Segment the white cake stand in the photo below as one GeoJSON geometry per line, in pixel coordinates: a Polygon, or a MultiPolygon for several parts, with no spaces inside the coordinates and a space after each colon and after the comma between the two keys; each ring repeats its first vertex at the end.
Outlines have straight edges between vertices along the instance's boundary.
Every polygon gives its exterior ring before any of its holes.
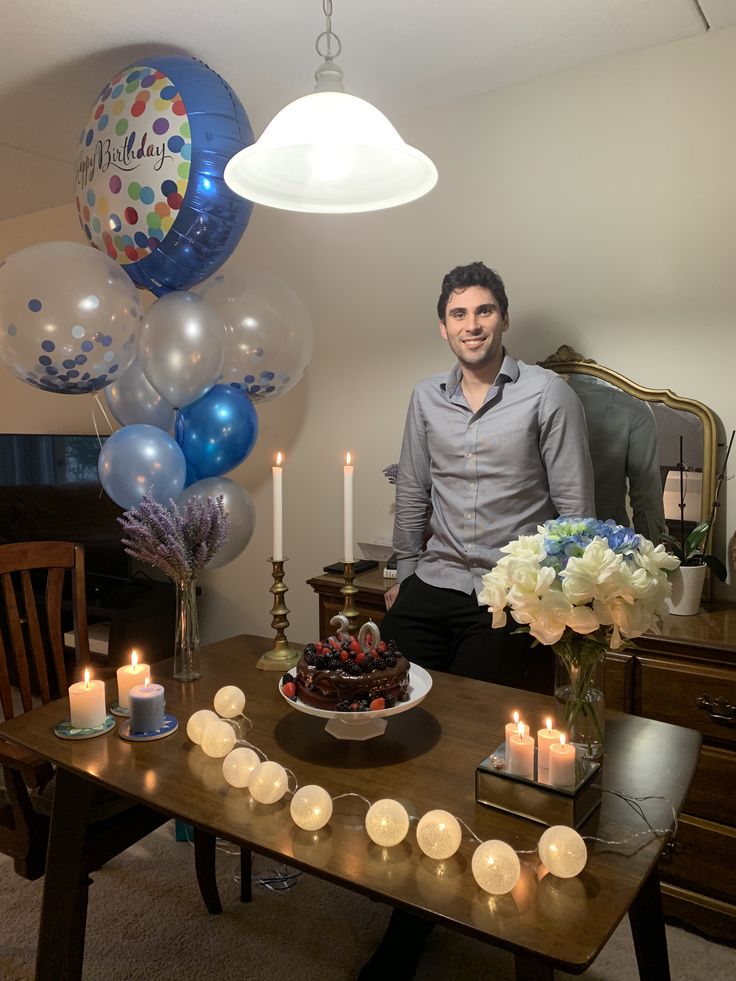
{"type": "MultiPolygon", "coordinates": [[[[318,708],[304,704],[299,698],[295,701],[283,694],[281,681],[279,681],[279,691],[291,707],[305,714],[326,719],[325,731],[338,739],[365,740],[381,735],[385,732],[388,718],[407,711],[421,703],[432,687],[432,678],[423,667],[410,663],[408,699],[387,709],[361,712],[340,712],[318,708]]],[[[296,676],[296,667],[289,672],[292,676],[296,676]]]]}

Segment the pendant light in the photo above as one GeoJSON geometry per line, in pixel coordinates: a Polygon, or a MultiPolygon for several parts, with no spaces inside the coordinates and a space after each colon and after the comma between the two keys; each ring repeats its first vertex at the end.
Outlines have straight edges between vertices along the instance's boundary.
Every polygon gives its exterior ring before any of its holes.
{"type": "Polygon", "coordinates": [[[315,47],[323,62],[315,73],[315,91],[289,104],[276,115],[257,142],[238,152],[225,167],[224,180],[234,192],[256,203],[286,210],[317,213],[353,213],[384,209],[409,202],[429,192],[437,182],[437,171],[431,160],[419,150],[406,144],[386,117],[370,103],[344,92],[342,71],[334,60],[342,50],[341,41],[331,29],[332,0],[322,0],[327,29],[317,37],[315,47]]]}

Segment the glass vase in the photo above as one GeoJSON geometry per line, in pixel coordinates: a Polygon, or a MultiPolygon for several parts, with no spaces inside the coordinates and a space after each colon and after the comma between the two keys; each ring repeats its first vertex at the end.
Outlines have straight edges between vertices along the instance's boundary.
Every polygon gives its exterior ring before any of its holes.
{"type": "Polygon", "coordinates": [[[192,681],[201,677],[200,654],[200,645],[195,578],[176,581],[176,626],[173,677],[180,681],[192,681]]]}
{"type": "Polygon", "coordinates": [[[584,759],[599,760],[603,757],[605,741],[605,718],[604,679],[607,645],[587,635],[575,635],[563,639],[553,646],[556,654],[555,679],[555,698],[562,710],[562,719],[558,726],[566,735],[568,741],[576,746],[584,759]]]}

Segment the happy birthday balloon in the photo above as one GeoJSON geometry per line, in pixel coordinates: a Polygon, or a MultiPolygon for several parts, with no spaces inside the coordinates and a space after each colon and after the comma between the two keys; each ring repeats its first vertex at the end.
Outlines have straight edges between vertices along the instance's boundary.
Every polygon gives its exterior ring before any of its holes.
{"type": "Polygon", "coordinates": [[[149,308],[139,334],[138,363],[154,389],[173,407],[182,408],[197,400],[217,382],[222,373],[227,342],[227,335],[223,321],[214,309],[198,295],[190,292],[173,292],[159,299],[149,308]]]}
{"type": "Polygon", "coordinates": [[[207,564],[206,568],[211,569],[223,566],[235,559],[245,548],[251,539],[255,526],[255,510],[252,500],[246,490],[234,481],[226,477],[212,477],[195,482],[180,494],[176,502],[181,509],[187,501],[196,497],[205,499],[209,497],[215,500],[222,495],[224,510],[230,517],[229,537],[227,543],[221,547],[207,564]]]}
{"type": "Polygon", "coordinates": [[[164,400],[152,386],[141,369],[139,362],[135,360],[119,378],[104,389],[104,397],[107,405],[115,419],[122,425],[145,424],[156,426],[170,433],[173,429],[175,417],[175,409],[164,400]]]}
{"type": "Polygon", "coordinates": [[[135,358],[137,336],[142,313],[136,289],[117,264],[101,253],[76,243],[60,241],[34,245],[14,253],[0,264],[0,357],[18,378],[39,389],[64,394],[84,394],[102,389],[122,374],[135,358]]]}
{"type": "Polygon", "coordinates": [[[178,412],[175,425],[175,438],[183,452],[186,462],[186,484],[190,485],[207,477],[220,476],[240,464],[252,450],[256,442],[258,433],[258,420],[255,408],[246,395],[219,383],[211,389],[201,398],[178,412]]]}
{"type": "Polygon", "coordinates": [[[98,474],[103,488],[110,498],[122,508],[129,509],[140,504],[147,490],[159,503],[166,504],[177,497],[183,488],[186,474],[186,463],[181,449],[172,437],[161,429],[149,425],[141,424],[126,426],[116,431],[105,441],[98,458],[98,474]]]}
{"type": "Polygon", "coordinates": [[[228,330],[229,340],[222,380],[233,388],[246,392],[254,402],[272,400],[293,388],[305,374],[311,360],[314,333],[312,319],[303,301],[289,286],[270,274],[254,270],[242,270],[232,263],[195,290],[222,316],[228,330]]]}
{"type": "Polygon", "coordinates": [[[241,238],[250,218],[253,204],[230,190],[222,179],[226,163],[238,151],[254,141],[247,114],[228,84],[204,63],[184,55],[146,58],[118,72],[102,89],[81,132],[78,157],[76,201],[80,222],[89,242],[119,263],[133,282],[157,295],[188,288],[212,275],[229,256],[241,238]]]}

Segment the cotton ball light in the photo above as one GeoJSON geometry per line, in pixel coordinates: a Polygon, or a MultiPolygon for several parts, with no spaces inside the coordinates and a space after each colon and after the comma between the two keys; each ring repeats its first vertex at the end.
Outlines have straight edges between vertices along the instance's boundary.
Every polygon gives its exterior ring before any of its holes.
{"type": "Polygon", "coordinates": [[[201,744],[205,727],[211,722],[218,721],[218,716],[211,710],[207,709],[203,709],[194,712],[190,717],[187,723],[187,735],[192,742],[198,745],[201,744]]]}
{"type": "Polygon", "coordinates": [[[548,828],[541,836],[538,843],[538,850],[541,861],[551,874],[563,878],[571,878],[578,875],[585,866],[587,859],[587,848],[584,841],[577,831],[565,825],[559,825],[548,828]]]}
{"type": "Polygon", "coordinates": [[[455,854],[459,847],[462,839],[462,831],[459,823],[453,815],[444,810],[438,809],[427,812],[420,820],[417,827],[417,841],[420,848],[427,856],[434,859],[443,860],[448,858],[455,854]]]}
{"type": "Polygon", "coordinates": [[[316,831],[324,827],[331,818],[333,807],[332,800],[328,792],[318,785],[306,785],[298,790],[293,796],[290,807],[291,818],[297,826],[303,830],[310,831],[316,831]]]}
{"type": "Polygon", "coordinates": [[[261,762],[260,758],[255,751],[247,747],[237,747],[229,752],[223,762],[223,777],[230,786],[241,788],[247,787],[251,773],[261,762]]]}
{"type": "Polygon", "coordinates": [[[246,697],[243,691],[236,686],[224,686],[217,691],[214,697],[214,708],[218,715],[229,720],[243,713],[246,701],[246,697]]]}
{"type": "Polygon", "coordinates": [[[367,813],[365,821],[366,832],[373,842],[384,847],[391,847],[403,841],[409,831],[409,817],[407,811],[399,802],[392,799],[382,799],[372,804],[367,813]]]}
{"type": "Polygon", "coordinates": [[[264,761],[254,768],[250,775],[248,787],[253,798],[260,803],[267,804],[272,804],[280,800],[288,789],[288,776],[283,766],[273,761],[264,761]]]}
{"type": "Polygon", "coordinates": [[[521,871],[519,858],[513,848],[505,842],[498,840],[489,840],[482,843],[476,848],[471,861],[471,870],[477,884],[484,890],[493,895],[502,895],[511,891],[519,880],[521,871]]]}
{"type": "Polygon", "coordinates": [[[202,734],[201,746],[206,755],[215,758],[225,757],[235,747],[236,735],[232,727],[225,720],[216,719],[207,723],[202,734]]]}

